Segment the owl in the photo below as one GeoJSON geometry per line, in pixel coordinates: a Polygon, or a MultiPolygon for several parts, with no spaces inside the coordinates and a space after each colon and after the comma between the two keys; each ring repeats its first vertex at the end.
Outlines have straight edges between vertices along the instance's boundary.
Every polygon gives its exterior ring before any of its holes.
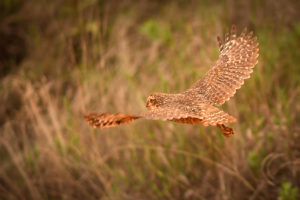
{"type": "Polygon", "coordinates": [[[140,114],[128,114],[118,113],[114,114],[106,113],[91,113],[84,116],[86,121],[95,128],[107,128],[116,126],[122,124],[131,122],[138,119],[145,119],[171,121],[179,123],[194,124],[200,124],[204,126],[217,126],[221,131],[224,136],[229,137],[234,133],[232,128],[225,126],[228,123],[233,123],[237,121],[236,119],[216,106],[220,106],[232,97],[240,87],[244,84],[244,80],[250,77],[254,67],[258,62],[259,52],[257,38],[253,36],[253,32],[248,32],[246,27],[241,34],[237,35],[235,26],[233,25],[231,31],[226,33],[224,39],[217,37],[220,53],[219,58],[206,73],[206,74],[195,83],[190,88],[183,92],[175,94],[163,93],[154,93],[147,97],[146,105],[147,111],[140,114]]]}

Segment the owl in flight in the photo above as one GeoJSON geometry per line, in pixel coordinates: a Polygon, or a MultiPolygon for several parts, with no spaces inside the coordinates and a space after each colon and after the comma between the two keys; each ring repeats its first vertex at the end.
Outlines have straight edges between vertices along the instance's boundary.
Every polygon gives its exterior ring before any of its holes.
{"type": "Polygon", "coordinates": [[[152,93],[147,99],[146,106],[148,111],[137,115],[133,114],[128,114],[118,113],[114,114],[106,113],[91,113],[83,117],[89,124],[95,128],[107,128],[130,122],[142,118],[154,120],[172,121],[180,123],[195,124],[201,124],[204,126],[216,126],[220,129],[224,136],[231,136],[233,133],[233,129],[226,126],[224,124],[236,122],[236,119],[215,106],[220,106],[231,97],[235,94],[236,90],[240,88],[243,84],[245,79],[249,78],[252,72],[254,67],[258,62],[258,46],[257,37],[253,37],[253,32],[248,33],[246,27],[239,36],[237,35],[235,26],[233,25],[230,34],[228,31],[225,35],[224,41],[219,37],[217,38],[220,52],[219,58],[202,78],[185,91],[177,94],[159,93],[152,93]]]}

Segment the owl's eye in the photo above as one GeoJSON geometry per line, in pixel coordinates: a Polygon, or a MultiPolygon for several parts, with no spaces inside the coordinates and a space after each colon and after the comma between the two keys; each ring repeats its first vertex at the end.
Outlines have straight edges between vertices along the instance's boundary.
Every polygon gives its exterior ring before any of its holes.
{"type": "Polygon", "coordinates": [[[150,103],[154,103],[156,101],[154,99],[150,99],[150,103]]]}

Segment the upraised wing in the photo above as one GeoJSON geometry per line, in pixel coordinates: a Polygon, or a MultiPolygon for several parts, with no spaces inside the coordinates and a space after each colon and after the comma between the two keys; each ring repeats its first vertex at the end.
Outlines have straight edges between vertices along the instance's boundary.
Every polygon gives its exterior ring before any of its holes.
{"type": "Polygon", "coordinates": [[[219,59],[217,61],[207,73],[188,90],[185,92],[190,93],[196,97],[199,95],[203,96],[204,98],[212,104],[221,105],[231,97],[235,94],[236,90],[240,88],[244,84],[244,80],[250,77],[254,67],[258,61],[257,59],[259,55],[258,52],[259,51],[258,46],[257,37],[253,37],[253,32],[248,33],[246,27],[243,31],[238,37],[236,34],[236,30],[235,26],[232,26],[231,34],[227,33],[225,35],[225,39],[224,43],[218,36],[218,41],[219,45],[220,53],[219,59]]]}

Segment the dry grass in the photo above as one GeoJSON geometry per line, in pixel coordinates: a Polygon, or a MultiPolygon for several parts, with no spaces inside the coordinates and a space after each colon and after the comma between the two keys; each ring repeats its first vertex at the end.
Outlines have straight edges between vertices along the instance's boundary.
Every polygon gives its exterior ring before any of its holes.
{"type": "Polygon", "coordinates": [[[299,5],[293,1],[251,1],[243,3],[235,3],[228,0],[222,3],[208,1],[185,3],[163,3],[142,1],[138,2],[97,1],[35,2],[29,0],[25,3],[14,3],[21,8],[11,10],[4,19],[0,31],[7,30],[14,24],[21,26],[20,34],[28,47],[22,59],[14,64],[0,63],[14,68],[6,73],[1,80],[0,95],[0,199],[278,199],[297,199],[300,182],[300,103],[300,67],[300,40],[299,5]],[[154,91],[177,92],[186,89],[203,74],[218,57],[216,36],[223,33],[234,22],[240,29],[247,26],[255,31],[260,43],[260,57],[251,79],[247,80],[245,85],[223,108],[240,121],[232,126],[237,134],[228,139],[223,137],[216,128],[146,121],[138,121],[130,125],[100,131],[91,129],[83,120],[83,115],[88,111],[137,112],[145,110],[145,98],[154,91]]]}

